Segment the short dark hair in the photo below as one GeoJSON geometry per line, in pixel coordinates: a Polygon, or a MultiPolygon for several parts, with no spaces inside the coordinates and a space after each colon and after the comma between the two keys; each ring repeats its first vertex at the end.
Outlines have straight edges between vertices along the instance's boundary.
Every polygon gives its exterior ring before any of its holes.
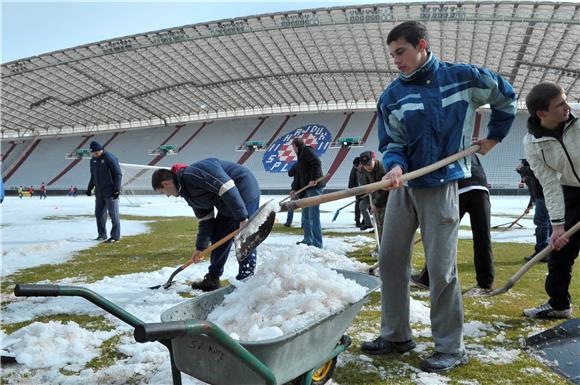
{"type": "Polygon", "coordinates": [[[162,168],[164,169],[159,169],[154,172],[151,179],[152,187],[153,189],[157,191],[158,189],[163,187],[161,182],[168,180],[174,180],[174,174],[172,171],[162,168]]]}
{"type": "Polygon", "coordinates": [[[387,45],[396,40],[403,38],[415,47],[418,46],[420,40],[423,39],[428,41],[428,33],[427,29],[425,25],[419,22],[415,21],[408,21],[400,24],[394,27],[389,33],[387,37],[387,45]]]}
{"type": "Polygon", "coordinates": [[[360,164],[360,157],[355,157],[353,160],[353,165],[357,166],[358,165],[360,164]]]}
{"type": "Polygon", "coordinates": [[[300,148],[300,147],[304,146],[304,142],[302,138],[298,137],[295,137],[292,141],[292,145],[295,145],[300,148]]]}
{"type": "Polygon", "coordinates": [[[526,97],[526,106],[530,114],[533,118],[537,118],[537,111],[548,111],[551,100],[565,92],[564,89],[558,84],[551,82],[544,82],[538,84],[532,88],[526,97]]]}

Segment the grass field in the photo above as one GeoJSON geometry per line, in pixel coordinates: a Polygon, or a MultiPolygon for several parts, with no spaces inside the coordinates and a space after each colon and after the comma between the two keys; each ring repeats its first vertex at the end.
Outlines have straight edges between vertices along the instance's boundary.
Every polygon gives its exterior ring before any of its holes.
{"type": "MultiPolygon", "coordinates": [[[[466,324],[487,325],[478,329],[487,331],[481,335],[464,337],[471,359],[470,364],[443,376],[426,374],[418,370],[420,360],[432,349],[432,340],[425,325],[414,325],[417,341],[422,348],[403,355],[373,357],[362,354],[358,347],[362,341],[374,338],[379,329],[380,319],[380,293],[373,294],[348,331],[354,343],[341,357],[333,379],[341,385],[384,384],[535,384],[566,384],[565,380],[526,353],[523,348],[523,341],[531,335],[556,325],[562,321],[534,321],[525,319],[521,314],[522,309],[537,305],[546,299],[543,287],[547,266],[541,263],[527,273],[510,292],[496,297],[464,298],[466,324]]],[[[123,220],[140,219],[155,220],[149,224],[150,233],[123,238],[122,242],[113,247],[100,244],[76,254],[74,258],[66,263],[22,270],[13,275],[4,277],[1,284],[2,310],[12,300],[11,293],[16,282],[31,283],[45,281],[57,282],[69,278],[82,277],[85,282],[95,282],[106,276],[110,277],[136,272],[155,271],[167,266],[176,266],[184,262],[191,251],[191,234],[196,231],[196,223],[189,218],[175,217],[151,218],[123,217],[123,220]]],[[[501,287],[523,264],[523,256],[532,249],[532,245],[509,243],[494,243],[496,275],[495,287],[501,287]]],[[[3,333],[9,334],[35,321],[46,322],[50,320],[73,321],[90,330],[111,330],[111,325],[104,317],[62,314],[55,314],[12,324],[2,324],[3,333]]],[[[471,240],[459,240],[458,266],[462,288],[475,286],[471,240]]],[[[101,356],[89,362],[86,366],[98,370],[126,356],[117,349],[118,335],[102,344],[101,356]]],[[[350,257],[372,265],[375,261],[370,255],[371,247],[367,246],[350,253],[350,257]]],[[[423,249],[419,243],[415,249],[413,263],[417,270],[423,265],[423,249]]],[[[289,229],[276,224],[273,233],[298,233],[300,229],[289,229]]],[[[426,293],[413,288],[412,297],[427,302],[426,293]]],[[[580,296],[580,285],[573,282],[571,289],[572,297],[577,300],[580,296]]],[[[327,233],[326,237],[344,237],[361,234],[327,233]]],[[[2,383],[23,383],[3,374],[2,383]]],[[[191,296],[191,292],[185,291],[180,294],[185,298],[191,296]]],[[[573,273],[577,277],[580,269],[577,263],[573,273]]],[[[140,383],[137,375],[130,383],[140,383]]],[[[573,311],[579,312],[576,304],[573,311]]],[[[79,372],[69,372],[73,376],[79,372]]]]}

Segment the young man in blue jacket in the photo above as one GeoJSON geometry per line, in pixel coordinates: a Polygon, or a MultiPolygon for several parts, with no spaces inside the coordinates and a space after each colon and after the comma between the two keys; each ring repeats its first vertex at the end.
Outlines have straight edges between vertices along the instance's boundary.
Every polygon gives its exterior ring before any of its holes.
{"type": "Polygon", "coordinates": [[[409,351],[415,347],[409,322],[410,299],[409,294],[412,247],[416,229],[420,226],[430,281],[431,327],[436,351],[421,362],[421,370],[433,372],[446,372],[468,361],[463,342],[463,305],[456,265],[459,218],[457,180],[470,176],[469,158],[463,159],[422,177],[412,180],[405,187],[400,179],[403,174],[419,169],[460,151],[471,144],[476,108],[486,104],[492,106],[487,138],[479,141],[481,155],[485,154],[507,135],[516,113],[516,97],[512,86],[496,74],[487,69],[465,64],[453,64],[439,61],[429,49],[427,30],[423,24],[413,21],[397,25],[387,36],[388,49],[401,75],[389,85],[380,98],[377,106],[379,146],[387,173],[384,178],[391,180],[397,189],[390,192],[386,210],[382,243],[379,259],[379,265],[382,282],[382,309],[380,337],[362,344],[361,349],[369,354],[381,354],[409,351]]]}
{"type": "MultiPolygon", "coordinates": [[[[238,164],[214,158],[208,158],[194,163],[189,166],[178,164],[174,165],[171,170],[163,169],[156,170],[152,176],[152,186],[158,193],[170,196],[182,196],[194,212],[199,221],[196,243],[196,251],[191,255],[196,263],[201,261],[201,252],[208,247],[210,242],[215,243],[244,224],[259,207],[260,193],[258,182],[249,169],[238,164]],[[214,208],[218,210],[214,216],[214,208]]],[[[209,270],[203,280],[192,284],[192,288],[204,291],[212,291],[220,288],[220,279],[232,245],[233,238],[216,249],[211,254],[209,270]]],[[[256,263],[256,251],[254,250],[239,264],[239,270],[236,280],[242,280],[253,275],[256,263]]]]}
{"type": "Polygon", "coordinates": [[[121,188],[122,175],[118,159],[111,153],[107,151],[96,141],[92,141],[90,144],[91,159],[90,164],[90,171],[91,177],[87,188],[86,195],[91,196],[94,187],[95,197],[95,215],[97,224],[98,234],[96,240],[108,243],[114,243],[119,241],[120,237],[119,196],[121,188]],[[109,239],[107,239],[106,225],[107,211],[111,219],[112,225],[109,239]]]}

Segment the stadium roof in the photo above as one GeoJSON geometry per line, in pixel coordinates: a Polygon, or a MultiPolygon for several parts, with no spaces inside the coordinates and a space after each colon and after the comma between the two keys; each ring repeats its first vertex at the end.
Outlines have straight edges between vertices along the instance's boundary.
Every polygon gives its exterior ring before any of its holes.
{"type": "Polygon", "coordinates": [[[580,2],[539,2],[467,1],[446,2],[396,3],[300,10],[208,22],[118,38],[66,49],[3,64],[1,68],[2,108],[1,134],[3,138],[116,130],[184,122],[269,114],[374,108],[379,94],[398,74],[389,56],[385,40],[391,28],[402,21],[419,20],[428,26],[432,51],[444,61],[470,63],[487,67],[501,74],[514,85],[521,99],[539,81],[555,81],[563,86],[571,100],[578,100],[580,93],[580,2]]]}

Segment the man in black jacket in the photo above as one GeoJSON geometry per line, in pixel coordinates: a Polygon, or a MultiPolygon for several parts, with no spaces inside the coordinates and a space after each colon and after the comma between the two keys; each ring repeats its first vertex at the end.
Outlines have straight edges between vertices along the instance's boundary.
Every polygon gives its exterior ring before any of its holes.
{"type": "MultiPolygon", "coordinates": [[[[492,253],[490,226],[490,203],[486,175],[477,155],[473,154],[471,158],[471,177],[464,179],[458,181],[460,219],[469,212],[473,241],[474,261],[477,285],[476,289],[485,292],[491,290],[493,284],[494,278],[493,251],[492,253]]],[[[426,266],[421,273],[416,275],[411,275],[411,281],[417,286],[424,288],[428,288],[429,284],[429,278],[426,266]]]]}
{"type": "MultiPolygon", "coordinates": [[[[361,206],[361,211],[366,212],[370,209],[374,217],[380,239],[382,238],[384,217],[385,208],[387,203],[388,195],[388,191],[380,189],[362,198],[360,208],[361,206]]],[[[366,151],[360,154],[360,161],[363,169],[362,173],[362,177],[360,185],[365,185],[381,181],[383,177],[386,173],[384,167],[381,162],[377,161],[376,154],[372,151],[366,151]]],[[[368,227],[363,226],[360,230],[364,230],[368,227]]],[[[372,228],[372,223],[370,227],[372,228]]]]}
{"type": "Polygon", "coordinates": [[[103,147],[96,141],[92,141],[90,145],[91,160],[90,163],[90,171],[91,177],[87,189],[86,195],[91,196],[93,188],[95,189],[95,214],[98,231],[98,237],[94,240],[104,241],[108,243],[118,242],[120,238],[120,224],[118,199],[121,188],[122,174],[118,160],[112,153],[105,151],[103,147]],[[107,215],[107,210],[111,218],[112,226],[110,236],[107,240],[106,222],[107,215]]]}
{"type": "MultiPolygon", "coordinates": [[[[322,194],[325,183],[324,179],[317,183],[317,180],[323,176],[320,159],[313,148],[305,145],[303,139],[296,137],[292,142],[293,149],[297,156],[297,161],[294,173],[294,179],[292,185],[291,197],[295,199],[297,191],[306,186],[311,186],[303,192],[299,198],[316,196],[322,194]]],[[[322,234],[320,219],[319,205],[316,205],[302,209],[302,214],[301,221],[304,234],[304,240],[297,242],[304,244],[321,248],[323,247],[322,234]]]]}

